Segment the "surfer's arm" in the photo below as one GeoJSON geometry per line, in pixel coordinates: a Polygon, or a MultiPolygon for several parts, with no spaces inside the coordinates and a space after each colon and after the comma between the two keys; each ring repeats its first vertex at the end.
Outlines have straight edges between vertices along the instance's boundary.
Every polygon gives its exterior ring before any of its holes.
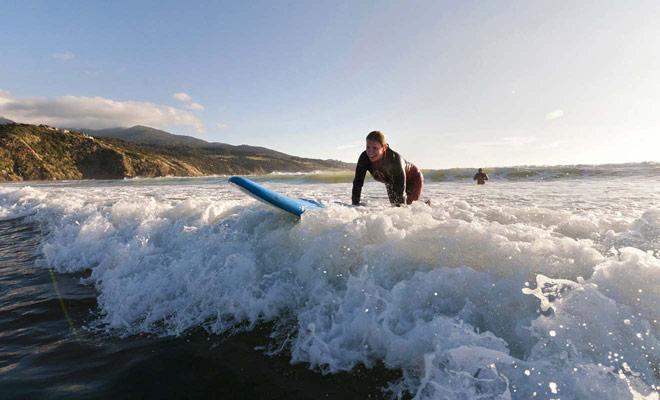
{"type": "Polygon", "coordinates": [[[405,160],[398,153],[394,153],[393,165],[391,169],[392,179],[392,189],[390,193],[390,202],[394,205],[406,204],[406,191],[405,193],[406,185],[405,160]]]}
{"type": "Polygon", "coordinates": [[[352,196],[352,204],[357,205],[360,203],[361,193],[367,170],[368,172],[368,163],[369,161],[365,151],[363,152],[358,161],[355,172],[355,176],[353,181],[352,196]]]}

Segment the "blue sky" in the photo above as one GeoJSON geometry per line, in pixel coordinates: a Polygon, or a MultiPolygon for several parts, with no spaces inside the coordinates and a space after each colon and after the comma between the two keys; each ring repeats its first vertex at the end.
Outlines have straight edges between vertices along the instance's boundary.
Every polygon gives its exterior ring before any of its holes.
{"type": "Polygon", "coordinates": [[[656,0],[628,2],[605,0],[555,1],[190,1],[32,1],[0,2],[0,115],[21,122],[85,128],[146,125],[211,141],[264,146],[298,156],[356,162],[369,130],[384,131],[392,148],[422,168],[660,161],[660,5],[656,0]]]}

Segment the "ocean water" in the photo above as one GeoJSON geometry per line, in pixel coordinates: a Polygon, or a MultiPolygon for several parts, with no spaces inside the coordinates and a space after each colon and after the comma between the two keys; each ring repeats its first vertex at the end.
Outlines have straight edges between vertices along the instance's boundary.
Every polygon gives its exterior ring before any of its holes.
{"type": "Polygon", "coordinates": [[[0,184],[0,397],[9,399],[136,398],[225,398],[302,399],[334,398],[475,399],[660,399],[660,176],[654,163],[622,166],[544,167],[526,178],[512,169],[489,172],[492,181],[483,186],[474,185],[468,172],[426,171],[423,198],[431,200],[431,207],[418,202],[408,207],[390,208],[383,185],[369,180],[363,191],[364,206],[350,207],[351,174],[269,175],[253,179],[285,195],[315,199],[327,205],[327,209],[306,213],[301,220],[265,206],[227,184],[226,177],[141,179],[112,181],[0,184]]]}

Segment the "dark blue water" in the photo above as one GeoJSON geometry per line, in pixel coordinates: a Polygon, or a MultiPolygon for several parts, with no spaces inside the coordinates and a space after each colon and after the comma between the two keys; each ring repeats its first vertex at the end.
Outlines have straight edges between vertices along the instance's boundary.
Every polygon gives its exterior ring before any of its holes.
{"type": "Polygon", "coordinates": [[[217,399],[350,399],[387,398],[382,388],[397,378],[397,373],[381,367],[368,370],[359,369],[350,374],[323,375],[302,365],[291,365],[286,354],[271,357],[256,349],[273,344],[268,325],[249,332],[232,336],[209,335],[205,332],[190,332],[185,337],[165,338],[143,336],[122,338],[88,327],[97,317],[97,294],[93,287],[80,283],[82,275],[60,274],[34,265],[39,256],[40,234],[36,227],[20,219],[0,221],[0,399],[179,399],[184,398],[217,399]]]}

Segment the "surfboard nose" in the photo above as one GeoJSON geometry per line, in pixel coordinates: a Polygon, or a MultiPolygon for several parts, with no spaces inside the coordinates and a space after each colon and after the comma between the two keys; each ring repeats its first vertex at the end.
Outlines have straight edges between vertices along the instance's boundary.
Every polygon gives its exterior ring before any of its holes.
{"type": "Polygon", "coordinates": [[[296,199],[282,195],[264,187],[246,178],[238,176],[228,178],[228,182],[236,186],[241,190],[252,197],[268,205],[293,214],[300,217],[305,211],[324,208],[324,205],[315,201],[306,199],[296,199]]]}

